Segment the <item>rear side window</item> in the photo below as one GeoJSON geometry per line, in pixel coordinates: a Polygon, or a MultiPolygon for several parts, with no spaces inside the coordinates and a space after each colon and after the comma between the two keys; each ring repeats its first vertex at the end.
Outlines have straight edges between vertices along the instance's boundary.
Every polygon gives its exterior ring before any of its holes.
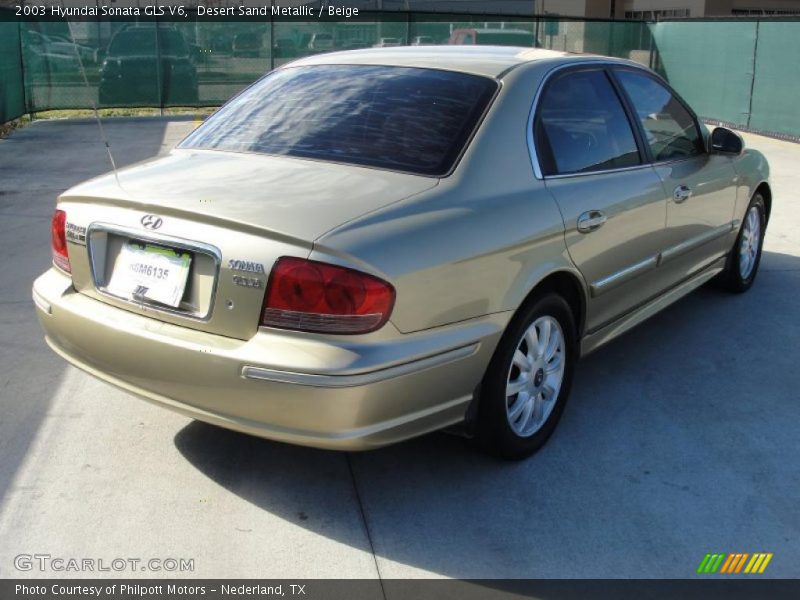
{"type": "Polygon", "coordinates": [[[568,72],[548,84],[541,99],[536,124],[537,148],[542,159],[542,167],[545,175],[572,174],[628,167],[640,164],[640,156],[631,126],[617,94],[607,76],[602,70],[568,72]]]}
{"type": "Polygon", "coordinates": [[[180,147],[282,155],[390,169],[440,177],[450,171],[498,87],[494,79],[461,73],[415,68],[362,65],[318,65],[277,70],[259,81],[225,106],[188,137],[180,147]]]}
{"type": "Polygon", "coordinates": [[[694,117],[674,95],[666,87],[650,76],[628,70],[617,70],[617,75],[623,87],[628,95],[641,122],[655,161],[677,160],[705,154],[704,144],[694,117]]]}

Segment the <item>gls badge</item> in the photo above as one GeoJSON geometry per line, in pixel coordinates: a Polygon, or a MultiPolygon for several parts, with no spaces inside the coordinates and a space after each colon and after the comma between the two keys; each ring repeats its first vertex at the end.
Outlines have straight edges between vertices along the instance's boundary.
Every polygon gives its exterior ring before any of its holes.
{"type": "Polygon", "coordinates": [[[156,230],[160,228],[163,223],[162,218],[152,214],[148,214],[143,216],[140,222],[146,228],[152,230],[156,230]]]}

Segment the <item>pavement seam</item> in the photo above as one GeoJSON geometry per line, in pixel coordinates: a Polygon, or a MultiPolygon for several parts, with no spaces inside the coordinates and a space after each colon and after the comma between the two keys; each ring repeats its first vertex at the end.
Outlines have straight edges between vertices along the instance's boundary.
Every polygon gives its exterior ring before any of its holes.
{"type": "Polygon", "coordinates": [[[379,565],[376,554],[371,532],[358,485],[352,463],[351,456],[351,452],[346,453],[346,460],[361,517],[364,527],[370,550],[372,554],[381,589],[383,599],[387,600],[387,598],[379,565]]]}

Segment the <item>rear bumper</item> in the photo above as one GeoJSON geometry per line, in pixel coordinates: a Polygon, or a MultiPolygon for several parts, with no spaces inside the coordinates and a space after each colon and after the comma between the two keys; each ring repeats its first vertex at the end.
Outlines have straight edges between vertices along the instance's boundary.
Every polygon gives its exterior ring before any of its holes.
{"type": "Polygon", "coordinates": [[[34,282],[33,296],[48,345],[69,362],[99,378],[143,398],[196,419],[257,436],[304,445],[343,450],[363,450],[389,444],[447,426],[461,421],[510,315],[495,315],[417,334],[354,338],[343,336],[327,338],[262,329],[251,340],[243,341],[172,325],[119,309],[75,292],[69,278],[52,268],[34,282]]]}

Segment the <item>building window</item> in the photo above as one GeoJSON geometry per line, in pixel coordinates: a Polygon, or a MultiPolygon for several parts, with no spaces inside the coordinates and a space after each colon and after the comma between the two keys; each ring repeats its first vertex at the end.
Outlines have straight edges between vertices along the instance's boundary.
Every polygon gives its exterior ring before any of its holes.
{"type": "Polygon", "coordinates": [[[682,9],[669,9],[646,11],[626,11],[625,16],[626,19],[649,21],[657,20],[667,18],[685,18],[691,16],[691,11],[687,8],[682,9]]]}
{"type": "Polygon", "coordinates": [[[784,9],[747,8],[743,9],[733,9],[731,13],[735,16],[751,17],[756,16],[795,16],[800,15],[800,9],[784,9]]]}

